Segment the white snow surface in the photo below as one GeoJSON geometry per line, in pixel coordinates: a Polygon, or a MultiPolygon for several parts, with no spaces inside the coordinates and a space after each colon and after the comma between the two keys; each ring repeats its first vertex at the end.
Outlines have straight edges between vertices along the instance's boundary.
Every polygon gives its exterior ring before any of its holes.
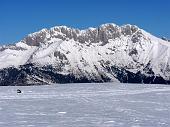
{"type": "Polygon", "coordinates": [[[16,46],[18,48],[22,48],[22,50],[17,50],[8,48],[0,52],[0,69],[10,67],[18,67],[19,65],[23,65],[27,63],[27,62],[30,58],[31,56],[37,48],[38,47],[33,46],[29,46],[21,42],[17,43],[16,46]]]}
{"type": "Polygon", "coordinates": [[[170,86],[166,85],[156,85],[134,84],[123,84],[107,83],[99,84],[56,84],[49,86],[26,86],[22,87],[18,86],[14,86],[0,87],[0,127],[170,127],[170,86]],[[17,94],[16,89],[20,89],[22,92],[21,94],[17,94]]]}

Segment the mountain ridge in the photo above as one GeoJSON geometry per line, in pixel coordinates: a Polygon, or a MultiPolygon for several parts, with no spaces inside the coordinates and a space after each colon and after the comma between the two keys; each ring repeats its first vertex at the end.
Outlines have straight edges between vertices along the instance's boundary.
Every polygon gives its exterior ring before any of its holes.
{"type": "Polygon", "coordinates": [[[170,84],[170,44],[165,41],[150,34],[136,26],[128,24],[121,26],[111,23],[107,23],[96,28],[92,28],[81,30],[64,26],[57,26],[50,29],[43,29],[37,32],[30,34],[19,42],[13,45],[5,46],[0,47],[0,85],[25,85],[62,83],[79,82],[116,82],[153,83],[170,84]]]}

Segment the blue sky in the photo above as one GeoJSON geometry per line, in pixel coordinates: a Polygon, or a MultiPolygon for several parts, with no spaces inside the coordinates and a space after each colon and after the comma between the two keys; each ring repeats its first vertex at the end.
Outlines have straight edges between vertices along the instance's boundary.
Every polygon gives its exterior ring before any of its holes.
{"type": "Polygon", "coordinates": [[[104,23],[114,23],[119,25],[128,24],[134,24],[159,37],[164,36],[170,38],[170,0],[0,0],[0,45],[5,44],[13,43],[23,39],[26,35],[30,33],[35,32],[43,28],[49,28],[58,25],[65,25],[82,29],[87,28],[91,26],[96,27],[104,23]]]}

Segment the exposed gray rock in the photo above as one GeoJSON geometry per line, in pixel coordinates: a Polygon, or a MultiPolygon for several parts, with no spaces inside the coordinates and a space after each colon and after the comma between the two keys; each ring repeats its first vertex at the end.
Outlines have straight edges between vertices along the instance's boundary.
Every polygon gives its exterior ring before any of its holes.
{"type": "MultiPolygon", "coordinates": [[[[114,39],[118,38],[122,35],[127,36],[129,36],[133,34],[138,31],[139,28],[137,26],[131,25],[125,25],[121,27],[118,26],[113,24],[104,24],[97,28],[91,28],[84,30],[82,30],[71,28],[64,26],[55,27],[50,29],[51,30],[44,29],[39,32],[34,33],[27,36],[23,41],[24,42],[29,45],[34,46],[39,46],[39,44],[45,42],[45,38],[46,39],[56,38],[64,40],[68,40],[72,39],[81,43],[85,43],[85,42],[90,44],[92,43],[96,43],[103,42],[102,46],[103,45],[107,44],[109,39],[114,39]]],[[[134,38],[134,42],[137,41],[138,37],[140,37],[141,36],[136,34],[133,38],[134,38]]],[[[140,33],[141,32],[137,33],[140,34],[140,33]]]]}

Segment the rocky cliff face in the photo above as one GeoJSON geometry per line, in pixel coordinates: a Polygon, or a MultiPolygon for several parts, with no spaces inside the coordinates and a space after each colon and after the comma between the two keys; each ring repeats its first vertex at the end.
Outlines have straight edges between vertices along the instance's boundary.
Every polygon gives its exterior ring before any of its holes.
{"type": "Polygon", "coordinates": [[[0,85],[37,85],[59,83],[84,82],[109,82],[107,81],[116,82],[143,83],[155,83],[170,84],[170,45],[167,41],[157,38],[134,25],[130,25],[118,26],[114,24],[105,24],[95,28],[91,28],[84,30],[75,29],[64,26],[54,27],[48,30],[44,29],[38,32],[29,35],[19,42],[14,45],[0,47],[0,85]]]}

